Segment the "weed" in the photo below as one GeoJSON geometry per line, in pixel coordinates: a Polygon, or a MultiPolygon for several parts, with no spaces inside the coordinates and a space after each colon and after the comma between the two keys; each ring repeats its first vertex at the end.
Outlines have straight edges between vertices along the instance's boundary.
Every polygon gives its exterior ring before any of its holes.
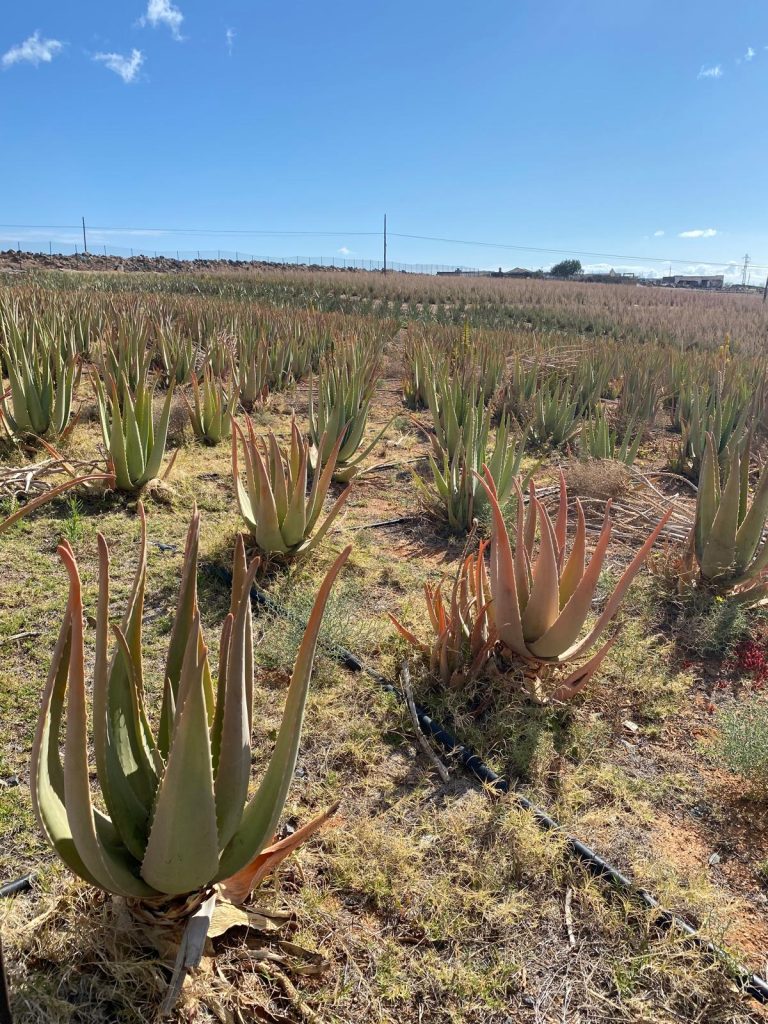
{"type": "Polygon", "coordinates": [[[83,505],[79,498],[71,495],[66,498],[67,516],[61,528],[61,534],[70,544],[74,544],[83,538],[85,526],[83,515],[83,505]]]}
{"type": "Polygon", "coordinates": [[[763,797],[768,787],[768,702],[760,698],[720,711],[717,720],[719,732],[712,748],[714,755],[730,770],[744,777],[763,797]]]}

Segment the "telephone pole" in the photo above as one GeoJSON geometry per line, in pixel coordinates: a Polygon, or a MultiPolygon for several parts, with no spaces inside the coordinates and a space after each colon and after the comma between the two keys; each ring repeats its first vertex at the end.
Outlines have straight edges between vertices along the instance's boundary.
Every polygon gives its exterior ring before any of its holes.
{"type": "Polygon", "coordinates": [[[387,270],[387,216],[385,213],[384,218],[383,245],[383,273],[386,274],[387,270]]]}
{"type": "Polygon", "coordinates": [[[748,269],[750,258],[749,254],[745,254],[744,259],[742,274],[742,286],[746,286],[747,282],[747,277],[748,269]]]}
{"type": "Polygon", "coordinates": [[[84,254],[88,253],[87,245],[86,232],[86,228],[84,216],[82,218],[83,248],[84,254]]]}

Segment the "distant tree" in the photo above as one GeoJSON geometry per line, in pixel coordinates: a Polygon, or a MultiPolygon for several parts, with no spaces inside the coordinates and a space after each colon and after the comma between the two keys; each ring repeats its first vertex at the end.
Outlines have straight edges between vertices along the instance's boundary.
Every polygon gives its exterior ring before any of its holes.
{"type": "Polygon", "coordinates": [[[582,265],[578,259],[566,259],[555,265],[551,268],[550,272],[551,276],[570,278],[582,271],[582,265]]]}

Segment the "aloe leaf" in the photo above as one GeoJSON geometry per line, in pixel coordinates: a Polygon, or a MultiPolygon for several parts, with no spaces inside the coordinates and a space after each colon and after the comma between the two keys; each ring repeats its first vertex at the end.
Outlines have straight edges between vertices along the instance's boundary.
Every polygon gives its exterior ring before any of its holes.
{"type": "MultiPolygon", "coordinates": [[[[197,577],[200,524],[200,515],[195,504],[186,537],[181,581],[166,660],[164,678],[168,681],[175,705],[178,703],[178,691],[181,672],[189,637],[197,610],[197,577]]],[[[167,758],[170,746],[171,728],[173,717],[170,708],[164,699],[162,707],[158,735],[158,745],[163,757],[167,758]]]]}
{"type": "Polygon", "coordinates": [[[304,711],[318,636],[326,604],[336,577],[350,554],[351,547],[347,547],[336,560],[326,575],[317,595],[297,656],[288,692],[283,718],[269,766],[256,793],[246,806],[239,829],[222,855],[217,880],[229,877],[237,872],[266,846],[275,830],[292,779],[298,752],[304,711]]]}
{"type": "Polygon", "coordinates": [[[514,652],[525,658],[528,654],[523,633],[512,554],[508,535],[501,510],[496,497],[493,479],[488,471],[484,479],[476,474],[488,497],[492,514],[492,534],[490,564],[490,579],[491,589],[494,595],[494,612],[499,638],[514,652]]]}
{"type": "Polygon", "coordinates": [[[233,585],[233,598],[238,597],[227,650],[226,681],[223,697],[224,703],[220,739],[218,745],[217,770],[215,784],[215,800],[217,817],[219,850],[225,848],[239,827],[247,795],[251,764],[250,751],[250,718],[248,697],[252,675],[248,647],[251,641],[247,626],[251,616],[250,589],[259,564],[256,560],[247,572],[236,596],[233,585]]]}
{"type": "Polygon", "coordinates": [[[125,896],[141,897],[154,894],[137,877],[132,868],[135,864],[125,847],[118,843],[105,844],[98,829],[91,798],[88,761],[87,716],[85,698],[85,674],[83,640],[83,612],[80,580],[74,556],[66,545],[60,545],[59,552],[70,577],[69,611],[71,624],[71,639],[64,762],[64,789],[66,810],[73,841],[79,855],[89,872],[101,887],[125,896]]]}
{"type": "Polygon", "coordinates": [[[218,868],[218,838],[208,714],[202,682],[207,653],[200,630],[200,621],[197,613],[188,639],[179,687],[179,702],[166,770],[158,791],[145,855],[141,867],[142,878],[155,889],[171,895],[199,890],[208,885],[215,876],[218,868]]]}
{"type": "MultiPolygon", "coordinates": [[[[157,477],[164,457],[168,431],[174,387],[171,381],[162,410],[156,433],[150,442],[148,452],[146,469],[141,483],[145,483],[157,477]]],[[[152,419],[151,400],[149,410],[150,426],[152,419]]]]}
{"type": "Polygon", "coordinates": [[[528,647],[532,650],[532,643],[542,637],[556,621],[559,613],[559,601],[557,539],[548,514],[538,502],[537,509],[541,526],[539,551],[532,571],[533,577],[530,595],[521,617],[524,638],[528,647]]]}

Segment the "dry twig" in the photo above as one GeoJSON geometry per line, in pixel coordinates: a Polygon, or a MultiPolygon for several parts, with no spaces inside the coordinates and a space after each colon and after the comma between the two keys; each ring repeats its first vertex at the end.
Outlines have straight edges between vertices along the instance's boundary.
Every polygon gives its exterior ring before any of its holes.
{"type": "Polygon", "coordinates": [[[432,749],[422,731],[418,718],[410,680],[410,674],[407,661],[404,661],[401,667],[401,681],[407,704],[415,730],[417,741],[424,752],[435,767],[443,783],[447,783],[450,777],[448,770],[432,749]]]}

